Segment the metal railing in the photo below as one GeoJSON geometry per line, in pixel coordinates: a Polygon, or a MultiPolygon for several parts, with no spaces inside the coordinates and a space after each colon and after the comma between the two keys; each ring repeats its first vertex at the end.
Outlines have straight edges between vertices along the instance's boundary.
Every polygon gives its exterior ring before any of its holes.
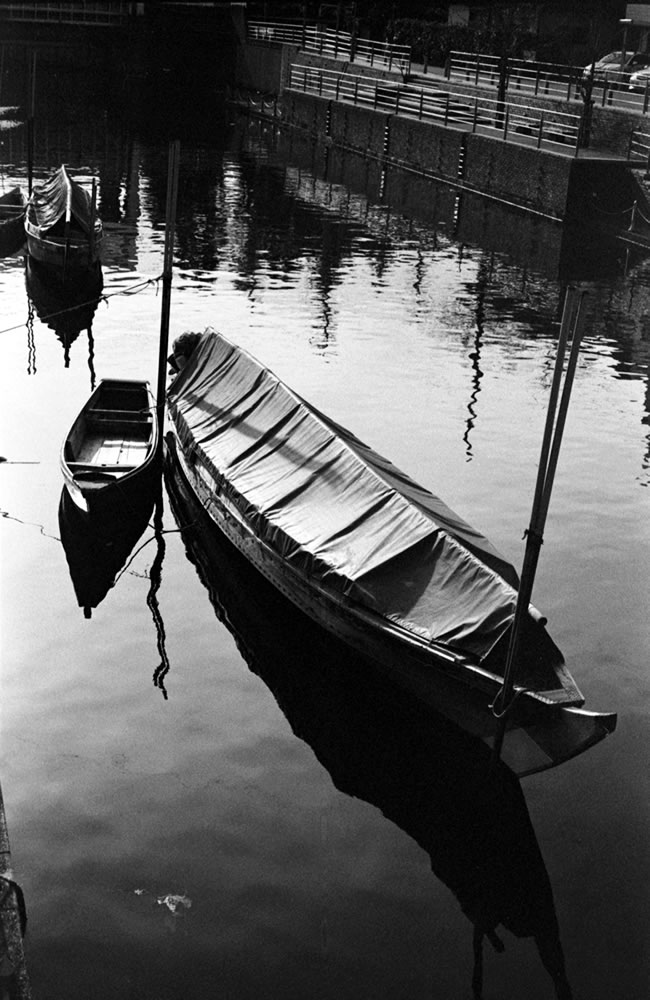
{"type": "Polygon", "coordinates": [[[628,149],[628,159],[636,159],[645,161],[646,165],[646,177],[650,177],[650,135],[635,129],[631,134],[628,149]]]}
{"type": "Polygon", "coordinates": [[[105,26],[121,24],[132,16],[135,5],[130,2],[71,2],[67,3],[47,2],[24,2],[20,3],[3,3],[0,8],[0,18],[9,21],[25,21],[37,23],[63,23],[105,26]]]}
{"type": "Polygon", "coordinates": [[[498,88],[503,70],[507,90],[528,92],[537,96],[561,98],[568,101],[585,99],[589,85],[591,88],[591,100],[604,106],[615,104],[647,115],[650,105],[650,79],[640,86],[631,86],[629,73],[614,69],[595,71],[591,80],[588,68],[569,65],[508,58],[504,65],[498,56],[461,52],[451,52],[445,67],[445,75],[448,79],[477,86],[498,88]]]}
{"type": "Polygon", "coordinates": [[[346,32],[295,22],[249,22],[247,28],[247,37],[252,41],[273,44],[290,44],[298,46],[305,51],[351,62],[361,63],[385,69],[397,71],[406,76],[411,69],[411,50],[409,46],[364,39],[346,32]]]}
{"type": "Polygon", "coordinates": [[[506,86],[513,89],[530,91],[535,95],[557,95],[560,89],[567,99],[572,99],[582,80],[583,69],[574,66],[507,58],[504,62],[499,56],[454,51],[450,53],[445,69],[447,78],[476,85],[498,87],[503,69],[505,73],[506,86]]]}
{"type": "Polygon", "coordinates": [[[421,120],[434,122],[476,133],[496,135],[503,140],[536,147],[562,149],[578,156],[579,148],[581,115],[543,110],[539,108],[501,101],[478,94],[470,96],[442,88],[428,87],[424,88],[312,67],[293,65],[290,72],[289,89],[421,120]]]}

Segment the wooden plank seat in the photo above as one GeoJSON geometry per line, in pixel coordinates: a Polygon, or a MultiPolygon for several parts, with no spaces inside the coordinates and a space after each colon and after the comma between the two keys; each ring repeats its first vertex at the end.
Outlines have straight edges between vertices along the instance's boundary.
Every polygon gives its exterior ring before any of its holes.
{"type": "Polygon", "coordinates": [[[87,471],[90,472],[127,472],[132,470],[137,467],[132,464],[122,464],[118,463],[106,464],[87,462],[68,461],[67,464],[69,469],[74,473],[87,471]]]}
{"type": "Polygon", "coordinates": [[[147,423],[152,421],[151,414],[145,411],[123,410],[119,410],[95,408],[88,409],[88,418],[92,420],[105,421],[103,420],[128,421],[139,423],[147,423]]]}

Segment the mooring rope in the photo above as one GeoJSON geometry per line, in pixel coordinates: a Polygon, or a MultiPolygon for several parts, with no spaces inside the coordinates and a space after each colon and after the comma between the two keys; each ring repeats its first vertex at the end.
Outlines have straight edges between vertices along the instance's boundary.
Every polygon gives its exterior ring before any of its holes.
{"type": "MultiPolygon", "coordinates": [[[[65,309],[40,317],[41,322],[45,322],[94,304],[98,304],[103,301],[106,302],[111,298],[118,295],[133,295],[138,294],[151,285],[157,286],[163,275],[145,279],[132,288],[128,289],[122,289],[107,293],[103,293],[98,297],[65,309]]],[[[23,328],[25,324],[21,323],[0,330],[0,334],[11,332],[23,328]]]]}

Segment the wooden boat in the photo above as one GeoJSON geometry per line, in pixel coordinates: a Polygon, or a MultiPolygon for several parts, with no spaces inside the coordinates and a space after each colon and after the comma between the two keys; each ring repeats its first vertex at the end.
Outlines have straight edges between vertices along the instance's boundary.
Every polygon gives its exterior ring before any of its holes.
{"type": "Polygon", "coordinates": [[[155,405],[146,381],[107,379],[99,383],[74,422],[62,446],[60,461],[66,488],[80,509],[92,514],[128,508],[150,477],[154,478],[158,471],[158,423],[155,405]]]}
{"type": "MultiPolygon", "coordinates": [[[[502,691],[506,658],[517,599],[518,574],[491,543],[434,496],[326,416],[312,408],[255,359],[214,331],[206,331],[168,390],[168,404],[174,435],[167,441],[194,493],[226,536],[274,586],[323,627],[344,640],[467,731],[492,743],[496,722],[491,707],[502,691]]],[[[545,627],[546,621],[532,606],[526,614],[520,639],[515,696],[508,709],[503,758],[519,776],[554,766],[595,744],[615,728],[616,715],[583,711],[584,699],[545,627]]]]}
{"type": "Polygon", "coordinates": [[[224,536],[192,491],[169,450],[165,467],[165,482],[172,512],[181,533],[189,561],[193,564],[218,617],[232,635],[247,666],[269,688],[296,737],[307,743],[340,792],[374,805],[428,854],[432,872],[451,890],[474,929],[475,954],[483,936],[494,942],[502,927],[517,938],[534,938],[543,964],[558,988],[558,996],[570,997],[552,889],[519,781],[502,762],[490,769],[490,751],[482,740],[472,737],[406,692],[400,691],[355,650],[316,624],[265,578],[224,536]]]}
{"type": "Polygon", "coordinates": [[[21,189],[17,186],[0,195],[0,255],[6,256],[16,252],[23,244],[25,240],[25,221],[26,199],[21,189]]]}
{"type": "Polygon", "coordinates": [[[93,197],[77,182],[70,177],[64,164],[47,181],[35,187],[27,204],[25,219],[25,228],[28,252],[37,261],[57,269],[64,274],[88,268],[98,261],[103,232],[102,221],[97,217],[95,202],[95,187],[93,183],[93,197]]]}

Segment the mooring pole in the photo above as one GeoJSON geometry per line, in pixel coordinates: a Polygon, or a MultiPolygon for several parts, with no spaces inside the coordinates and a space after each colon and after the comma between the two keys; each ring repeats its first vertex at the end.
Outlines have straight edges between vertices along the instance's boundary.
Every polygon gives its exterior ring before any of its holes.
{"type": "Polygon", "coordinates": [[[95,226],[97,210],[97,183],[94,177],[92,183],[90,218],[89,247],[89,264],[93,264],[95,260],[95,226]]]}
{"type": "Polygon", "coordinates": [[[162,296],[157,389],[156,397],[159,432],[159,447],[162,448],[165,406],[167,360],[173,260],[173,250],[176,215],[180,153],[180,140],[174,140],[169,145],[164,256],[162,282],[163,289],[162,296]]]}
{"type": "Polygon", "coordinates": [[[555,367],[551,389],[529,527],[526,532],[526,545],[520,583],[507,653],[503,684],[493,706],[497,722],[492,757],[493,766],[500,758],[515,681],[521,632],[524,618],[528,612],[550,499],[580,346],[584,319],[584,293],[569,287],[566,295],[558,343],[555,367]],[[571,345],[567,368],[562,386],[565,354],[570,333],[571,345]]]}
{"type": "Polygon", "coordinates": [[[28,183],[28,193],[31,197],[33,184],[34,137],[35,92],[36,82],[36,51],[32,52],[31,66],[29,104],[29,110],[27,124],[27,161],[28,183]]]}

